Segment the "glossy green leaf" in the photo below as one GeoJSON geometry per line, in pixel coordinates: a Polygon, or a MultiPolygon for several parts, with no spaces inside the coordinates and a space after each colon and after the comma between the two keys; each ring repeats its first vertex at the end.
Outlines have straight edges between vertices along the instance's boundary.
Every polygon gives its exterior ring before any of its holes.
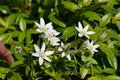
{"type": "Polygon", "coordinates": [[[90,18],[88,19],[92,21],[95,20],[100,21],[101,20],[100,16],[96,13],[92,11],[88,11],[83,14],[88,18],[90,18]]]}
{"type": "Polygon", "coordinates": [[[107,68],[102,71],[105,73],[114,74],[115,72],[115,70],[111,68],[107,68]]]}
{"type": "Polygon", "coordinates": [[[7,80],[22,80],[22,78],[20,74],[21,73],[13,72],[12,72],[10,77],[7,78],[7,80]]]}
{"type": "Polygon", "coordinates": [[[25,33],[21,32],[19,35],[18,40],[20,42],[24,41],[25,37],[25,33]]]}
{"type": "Polygon", "coordinates": [[[0,72],[0,79],[4,80],[6,76],[6,74],[1,74],[0,72]]]}
{"type": "Polygon", "coordinates": [[[88,80],[103,80],[102,77],[97,76],[93,76],[87,79],[88,80]]]}
{"type": "Polygon", "coordinates": [[[116,75],[112,75],[105,77],[104,80],[120,80],[120,77],[116,75]]]}
{"type": "Polygon", "coordinates": [[[16,15],[14,14],[12,14],[6,18],[6,22],[7,26],[9,26],[13,24],[16,17],[16,15]]]}
{"type": "Polygon", "coordinates": [[[109,64],[116,70],[118,65],[117,64],[117,60],[113,52],[106,44],[102,43],[100,43],[100,47],[99,48],[106,54],[109,64]]]}
{"type": "Polygon", "coordinates": [[[94,64],[98,65],[98,63],[95,59],[91,58],[90,57],[89,62],[92,62],[90,63],[94,64]]]}
{"type": "Polygon", "coordinates": [[[120,32],[120,21],[116,21],[116,24],[120,32]]]}
{"type": "Polygon", "coordinates": [[[23,30],[23,33],[26,29],[26,21],[22,18],[21,17],[19,24],[19,26],[22,32],[23,30]]]}
{"type": "Polygon", "coordinates": [[[78,9],[80,8],[77,6],[78,5],[74,3],[69,1],[64,1],[61,3],[65,6],[63,7],[73,12],[78,9]]]}
{"type": "Polygon", "coordinates": [[[13,62],[10,66],[11,68],[16,67],[17,67],[23,64],[23,61],[17,61],[13,62]]]}
{"type": "Polygon", "coordinates": [[[59,20],[54,16],[50,16],[52,15],[48,16],[51,21],[56,24],[60,26],[61,27],[66,27],[66,24],[59,20]]]}
{"type": "Polygon", "coordinates": [[[109,23],[111,18],[110,15],[107,14],[103,16],[101,21],[100,22],[100,27],[104,27],[105,25],[109,23]]]}
{"type": "Polygon", "coordinates": [[[10,34],[2,34],[1,36],[0,34],[0,39],[3,43],[7,43],[12,37],[12,35],[10,34]]]}
{"type": "Polygon", "coordinates": [[[69,27],[65,29],[62,35],[62,38],[68,38],[73,36],[77,34],[77,29],[76,31],[75,27],[69,27]]]}
{"type": "Polygon", "coordinates": [[[9,72],[10,71],[12,71],[8,68],[2,67],[0,67],[0,73],[4,73],[5,74],[9,72]]]}
{"type": "Polygon", "coordinates": [[[81,78],[84,79],[88,72],[88,69],[86,68],[81,67],[80,70],[81,78]]]}
{"type": "Polygon", "coordinates": [[[83,0],[83,5],[85,6],[89,6],[91,4],[92,0],[83,0]]]}
{"type": "Polygon", "coordinates": [[[112,30],[113,29],[108,29],[107,32],[111,37],[117,40],[120,40],[120,38],[116,31],[112,30]]]}
{"type": "Polygon", "coordinates": [[[0,25],[1,25],[6,28],[8,27],[6,23],[3,19],[0,18],[0,25]]]}

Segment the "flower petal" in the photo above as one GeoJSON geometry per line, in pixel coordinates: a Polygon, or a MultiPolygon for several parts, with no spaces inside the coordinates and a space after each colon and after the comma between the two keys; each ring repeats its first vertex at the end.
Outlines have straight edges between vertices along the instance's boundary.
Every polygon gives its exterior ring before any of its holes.
{"type": "Polygon", "coordinates": [[[48,57],[44,56],[43,58],[47,61],[51,62],[51,61],[48,57]]]}
{"type": "Polygon", "coordinates": [[[44,42],[41,48],[41,52],[44,52],[45,50],[45,44],[44,42]]]}
{"type": "Polygon", "coordinates": [[[34,23],[36,24],[38,28],[40,28],[40,24],[36,22],[34,23]]]}
{"type": "Polygon", "coordinates": [[[65,52],[62,52],[62,57],[66,56],[65,55],[65,52]]]}
{"type": "Polygon", "coordinates": [[[41,26],[45,26],[45,22],[43,18],[40,18],[40,24],[41,26]]]}
{"type": "Polygon", "coordinates": [[[78,26],[79,30],[82,30],[83,28],[82,24],[79,22],[78,21],[78,26]]]}
{"type": "Polygon", "coordinates": [[[37,53],[33,53],[32,56],[39,57],[39,54],[37,53]]]}
{"type": "Polygon", "coordinates": [[[95,32],[91,31],[89,31],[85,33],[89,34],[95,34],[95,32]]]}
{"type": "Polygon", "coordinates": [[[46,27],[49,29],[53,29],[52,22],[47,23],[45,26],[46,27]]]}
{"type": "Polygon", "coordinates": [[[89,27],[89,25],[87,25],[88,26],[85,26],[84,30],[86,33],[89,27]]]}
{"type": "Polygon", "coordinates": [[[42,65],[43,63],[43,58],[39,57],[39,64],[42,65]]]}
{"type": "Polygon", "coordinates": [[[34,43],[34,48],[37,53],[40,51],[39,47],[35,44],[34,43]]]}
{"type": "Polygon", "coordinates": [[[45,55],[48,56],[54,53],[54,51],[47,51],[46,50],[45,55]]]}
{"type": "Polygon", "coordinates": [[[80,33],[78,33],[79,38],[80,37],[82,37],[84,36],[80,33]]]}
{"type": "Polygon", "coordinates": [[[71,56],[70,55],[66,55],[67,59],[70,60],[71,60],[71,56]]]}
{"type": "Polygon", "coordinates": [[[36,31],[41,33],[42,32],[39,28],[37,29],[36,30],[36,31]]]}

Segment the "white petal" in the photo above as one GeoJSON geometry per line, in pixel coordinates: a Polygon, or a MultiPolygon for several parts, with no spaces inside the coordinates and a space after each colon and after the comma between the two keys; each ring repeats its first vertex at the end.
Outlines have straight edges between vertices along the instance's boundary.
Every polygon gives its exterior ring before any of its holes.
{"type": "Polygon", "coordinates": [[[95,32],[91,31],[89,31],[85,33],[89,34],[95,34],[95,32]]]}
{"type": "Polygon", "coordinates": [[[40,51],[39,47],[35,44],[34,43],[34,48],[37,53],[40,51]]]}
{"type": "Polygon", "coordinates": [[[45,50],[45,44],[44,42],[41,48],[41,52],[44,52],[45,50]]]}
{"type": "Polygon", "coordinates": [[[34,23],[36,24],[38,28],[40,28],[40,24],[36,22],[34,23]]]}
{"type": "Polygon", "coordinates": [[[47,51],[46,50],[45,55],[48,56],[54,53],[54,51],[47,51]]]}
{"type": "Polygon", "coordinates": [[[50,22],[46,24],[45,27],[47,27],[49,29],[53,29],[52,24],[52,22],[50,22]]]}
{"type": "Polygon", "coordinates": [[[80,29],[79,28],[75,26],[76,29],[79,33],[80,29]]]}
{"type": "Polygon", "coordinates": [[[32,56],[39,57],[39,54],[37,53],[33,53],[32,56]]]}
{"type": "Polygon", "coordinates": [[[41,33],[42,31],[40,29],[36,29],[36,31],[41,33]]]}
{"type": "Polygon", "coordinates": [[[43,63],[43,58],[39,57],[39,64],[42,65],[43,63]]]}
{"type": "Polygon", "coordinates": [[[40,24],[41,26],[45,26],[45,22],[43,18],[40,18],[40,24]]]}
{"type": "Polygon", "coordinates": [[[62,57],[66,56],[65,55],[65,52],[62,52],[62,57]]]}
{"type": "Polygon", "coordinates": [[[98,48],[100,46],[97,44],[93,46],[95,47],[93,48],[98,48]]]}
{"type": "Polygon", "coordinates": [[[67,59],[70,60],[71,60],[71,56],[70,55],[66,55],[67,59]]]}
{"type": "Polygon", "coordinates": [[[86,37],[89,39],[89,37],[86,33],[85,36],[86,37]]]}
{"type": "Polygon", "coordinates": [[[59,46],[58,51],[62,52],[60,51],[62,51],[64,50],[60,47],[59,46]]]}
{"type": "Polygon", "coordinates": [[[51,62],[51,61],[48,57],[44,56],[43,58],[48,61],[51,62]]]}
{"type": "Polygon", "coordinates": [[[82,37],[84,36],[80,33],[78,33],[79,38],[80,37],[82,37]]]}
{"type": "Polygon", "coordinates": [[[89,25],[87,25],[88,26],[85,26],[84,30],[86,33],[89,27],[89,25]]]}
{"type": "Polygon", "coordinates": [[[79,30],[82,30],[83,28],[82,24],[79,22],[78,21],[78,26],[79,30]]]}

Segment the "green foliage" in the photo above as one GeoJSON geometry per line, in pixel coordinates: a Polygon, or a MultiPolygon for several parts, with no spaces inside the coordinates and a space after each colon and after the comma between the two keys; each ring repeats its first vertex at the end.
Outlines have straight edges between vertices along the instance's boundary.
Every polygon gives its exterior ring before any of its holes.
{"type": "Polygon", "coordinates": [[[8,66],[5,60],[1,56],[0,61],[0,79],[5,80],[120,80],[120,60],[119,62],[120,56],[120,6],[120,0],[1,0],[0,3],[0,39],[3,43],[7,49],[14,58],[14,62],[8,66]],[[56,37],[60,39],[59,46],[54,46],[50,45],[50,40],[44,37],[44,32],[42,33],[37,32],[38,26],[34,23],[37,22],[38,24],[41,17],[45,20],[45,24],[52,22],[53,28],[61,34],[56,37]],[[81,23],[84,29],[88,24],[89,26],[88,31],[92,31],[96,33],[89,36],[89,40],[94,42],[93,44],[99,44],[98,52],[92,53],[86,46],[86,40],[88,40],[85,36],[79,37],[78,35],[79,33],[76,27],[78,27],[78,22],[82,22],[81,23]],[[50,56],[46,56],[52,61],[50,62],[44,61],[40,67],[38,58],[32,56],[33,53],[35,53],[34,44],[38,45],[41,49],[43,42],[46,44],[46,52],[51,50],[55,53],[50,56]],[[58,50],[60,47],[66,55],[63,57],[63,52],[58,50]],[[71,60],[69,60],[69,55],[70,53],[71,60]],[[63,41],[64,45],[61,45],[63,41]]]}

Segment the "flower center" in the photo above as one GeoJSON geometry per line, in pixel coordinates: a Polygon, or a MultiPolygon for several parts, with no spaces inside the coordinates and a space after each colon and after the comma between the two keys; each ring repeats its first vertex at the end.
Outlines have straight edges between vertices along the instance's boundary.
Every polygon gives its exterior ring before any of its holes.
{"type": "Polygon", "coordinates": [[[39,56],[42,57],[43,57],[45,53],[43,52],[39,52],[39,56]]]}
{"type": "Polygon", "coordinates": [[[94,48],[93,44],[92,46],[91,44],[89,47],[89,50],[93,50],[94,48]]]}
{"type": "Polygon", "coordinates": [[[81,30],[81,33],[83,34],[87,33],[83,30],[81,30]]]}
{"type": "Polygon", "coordinates": [[[42,29],[41,30],[44,32],[48,29],[44,26],[40,28],[42,29]]]}

